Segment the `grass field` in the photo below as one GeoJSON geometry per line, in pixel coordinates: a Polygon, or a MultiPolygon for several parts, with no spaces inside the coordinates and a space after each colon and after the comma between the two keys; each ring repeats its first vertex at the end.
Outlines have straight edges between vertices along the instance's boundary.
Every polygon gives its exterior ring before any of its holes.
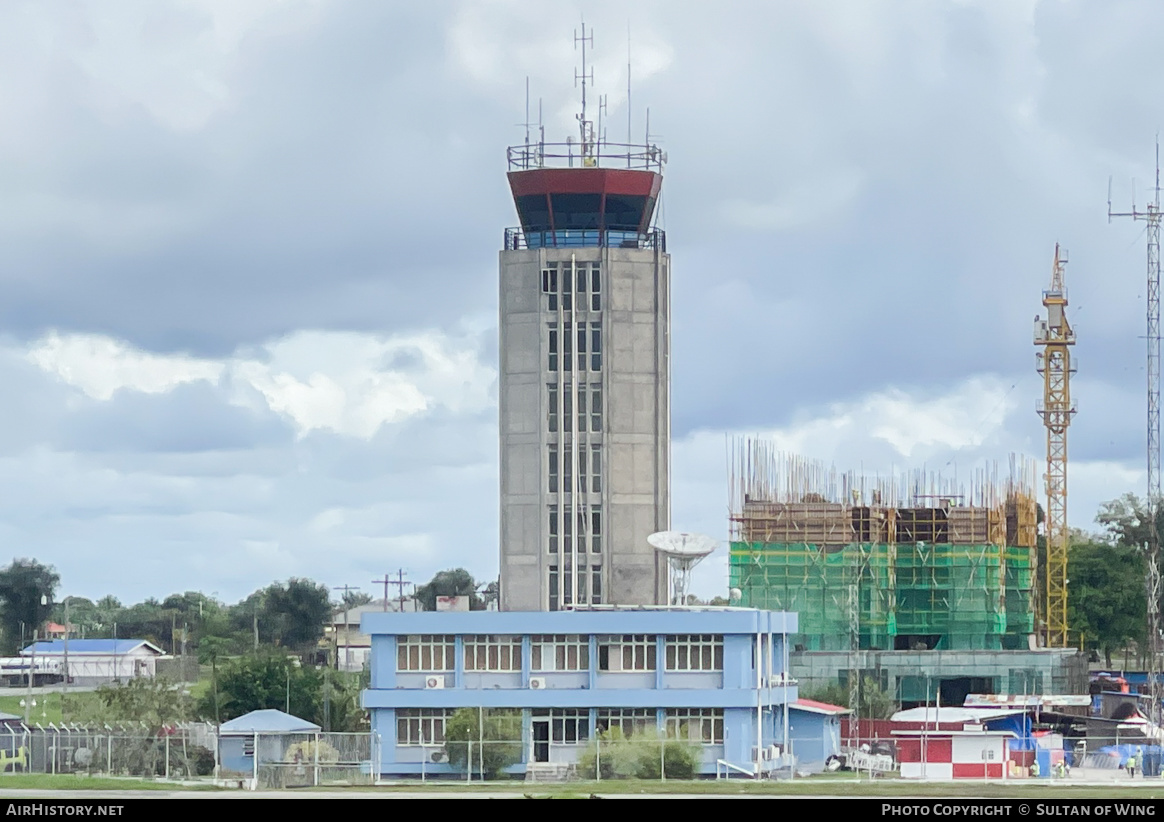
{"type": "MultiPolygon", "coordinates": [[[[30,722],[34,724],[39,723],[46,728],[49,723],[61,724],[62,718],[61,694],[56,693],[37,693],[32,696],[36,704],[30,711],[30,722]]],[[[12,694],[4,693],[0,695],[0,712],[12,714],[23,717],[26,709],[20,703],[27,698],[25,694],[14,689],[12,694]]]]}
{"type": "MultiPolygon", "coordinates": [[[[1037,784],[1014,782],[1009,784],[957,782],[937,783],[895,779],[863,780],[845,775],[832,777],[814,777],[788,782],[765,782],[686,780],[651,781],[631,780],[586,781],[561,784],[529,784],[518,781],[460,783],[451,781],[405,782],[382,786],[321,787],[317,789],[293,789],[286,793],[309,795],[317,791],[376,792],[386,794],[431,792],[434,796],[463,793],[511,794],[517,797],[569,799],[601,796],[679,794],[713,796],[797,796],[948,799],[971,798],[1024,800],[1154,800],[1164,798],[1164,782],[1142,781],[1108,785],[1073,785],[1061,782],[1037,784]]],[[[0,778],[0,796],[4,790],[92,790],[208,791],[221,790],[210,785],[186,785],[156,781],[74,775],[53,775],[1,773],[0,778]]]]}
{"type": "Polygon", "coordinates": [[[861,780],[847,775],[842,777],[813,777],[795,781],[761,782],[693,780],[644,781],[638,780],[589,781],[560,784],[528,784],[520,782],[490,782],[482,783],[430,782],[424,785],[415,782],[372,789],[387,792],[430,790],[437,792],[513,792],[536,798],[584,798],[591,795],[644,794],[754,795],[771,796],[824,796],[962,798],[1038,799],[1051,800],[1091,799],[1164,799],[1164,779],[1158,784],[1143,781],[1124,785],[1071,785],[1059,782],[1042,784],[949,782],[939,783],[895,779],[861,780]]]}
{"type": "Polygon", "coordinates": [[[218,790],[212,786],[189,786],[173,783],[127,778],[92,777],[83,775],[68,775],[0,773],[0,794],[4,789],[59,790],[149,790],[166,791],[189,790],[218,790]]]}

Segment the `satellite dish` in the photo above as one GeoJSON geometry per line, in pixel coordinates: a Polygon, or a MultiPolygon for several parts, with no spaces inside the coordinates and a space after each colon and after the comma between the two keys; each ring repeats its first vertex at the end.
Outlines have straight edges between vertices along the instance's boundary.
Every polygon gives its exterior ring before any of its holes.
{"type": "Polygon", "coordinates": [[[706,557],[715,551],[719,541],[707,535],[670,531],[652,533],[646,540],[661,555],[666,557],[670,570],[670,605],[685,605],[687,600],[687,591],[691,570],[706,557]]]}
{"type": "Polygon", "coordinates": [[[731,588],[729,592],[729,602],[735,603],[739,602],[742,598],[742,590],[739,588],[731,588]]]}

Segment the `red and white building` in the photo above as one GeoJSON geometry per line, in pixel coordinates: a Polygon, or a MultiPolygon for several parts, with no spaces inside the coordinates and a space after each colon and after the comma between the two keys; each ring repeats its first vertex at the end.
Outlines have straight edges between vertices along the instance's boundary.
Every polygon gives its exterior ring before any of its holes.
{"type": "Polygon", "coordinates": [[[1005,731],[970,730],[954,731],[949,730],[921,731],[894,731],[901,778],[936,779],[1003,779],[1008,777],[1006,764],[1009,758],[1008,742],[1015,735],[1005,731]]]}

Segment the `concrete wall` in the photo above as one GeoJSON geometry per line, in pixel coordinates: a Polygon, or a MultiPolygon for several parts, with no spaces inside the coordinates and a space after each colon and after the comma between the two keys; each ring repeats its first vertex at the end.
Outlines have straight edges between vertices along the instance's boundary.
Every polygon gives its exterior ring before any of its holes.
{"type": "Polygon", "coordinates": [[[1086,655],[1072,649],[1042,649],[1034,651],[860,651],[851,655],[845,652],[794,652],[790,659],[790,672],[807,696],[816,689],[838,681],[839,674],[858,668],[864,676],[870,676],[889,693],[906,702],[925,701],[928,679],[931,704],[936,701],[934,694],[940,681],[967,678],[989,681],[987,692],[1018,694],[1087,694],[1088,681],[1086,655]]]}
{"type": "MultiPolygon", "coordinates": [[[[602,491],[580,494],[579,504],[602,507],[603,547],[599,554],[585,552],[578,565],[601,566],[601,603],[626,605],[666,603],[667,571],[645,539],[649,534],[670,527],[670,325],[669,256],[653,250],[581,248],[504,251],[500,260],[500,553],[501,609],[506,610],[545,610],[549,608],[549,566],[564,567],[566,557],[550,553],[549,511],[555,503],[563,512],[573,499],[560,482],[558,493],[549,492],[548,454],[551,447],[559,448],[559,461],[569,454],[564,434],[549,432],[549,384],[561,387],[572,377],[559,335],[559,370],[549,370],[549,328],[562,330],[565,322],[601,323],[602,369],[577,373],[578,383],[602,384],[603,406],[601,431],[579,433],[579,445],[602,447],[602,491]],[[542,291],[542,272],[548,265],[601,264],[601,311],[575,303],[573,312],[551,311],[542,291]]],[[[559,433],[571,428],[569,421],[559,414],[559,433]]]]}

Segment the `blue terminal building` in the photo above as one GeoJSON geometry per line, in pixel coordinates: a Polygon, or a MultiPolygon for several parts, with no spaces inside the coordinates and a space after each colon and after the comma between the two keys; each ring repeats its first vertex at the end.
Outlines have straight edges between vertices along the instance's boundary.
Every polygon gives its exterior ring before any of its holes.
{"type": "Polygon", "coordinates": [[[786,679],[788,636],[797,633],[797,614],[733,608],[598,608],[543,613],[492,612],[368,613],[362,618],[362,631],[371,637],[371,686],[361,697],[380,742],[379,771],[383,777],[464,776],[466,772],[449,764],[443,751],[445,722],[458,708],[509,709],[521,712],[521,763],[510,769],[518,775],[541,765],[567,767],[576,762],[598,732],[618,727],[627,737],[640,732],[686,739],[702,747],[701,773],[753,773],[780,760],[785,746],[798,761],[824,760],[840,719],[813,702],[798,709],[796,684],[786,679]],[[785,717],[792,717],[786,741],[785,717]]]}

